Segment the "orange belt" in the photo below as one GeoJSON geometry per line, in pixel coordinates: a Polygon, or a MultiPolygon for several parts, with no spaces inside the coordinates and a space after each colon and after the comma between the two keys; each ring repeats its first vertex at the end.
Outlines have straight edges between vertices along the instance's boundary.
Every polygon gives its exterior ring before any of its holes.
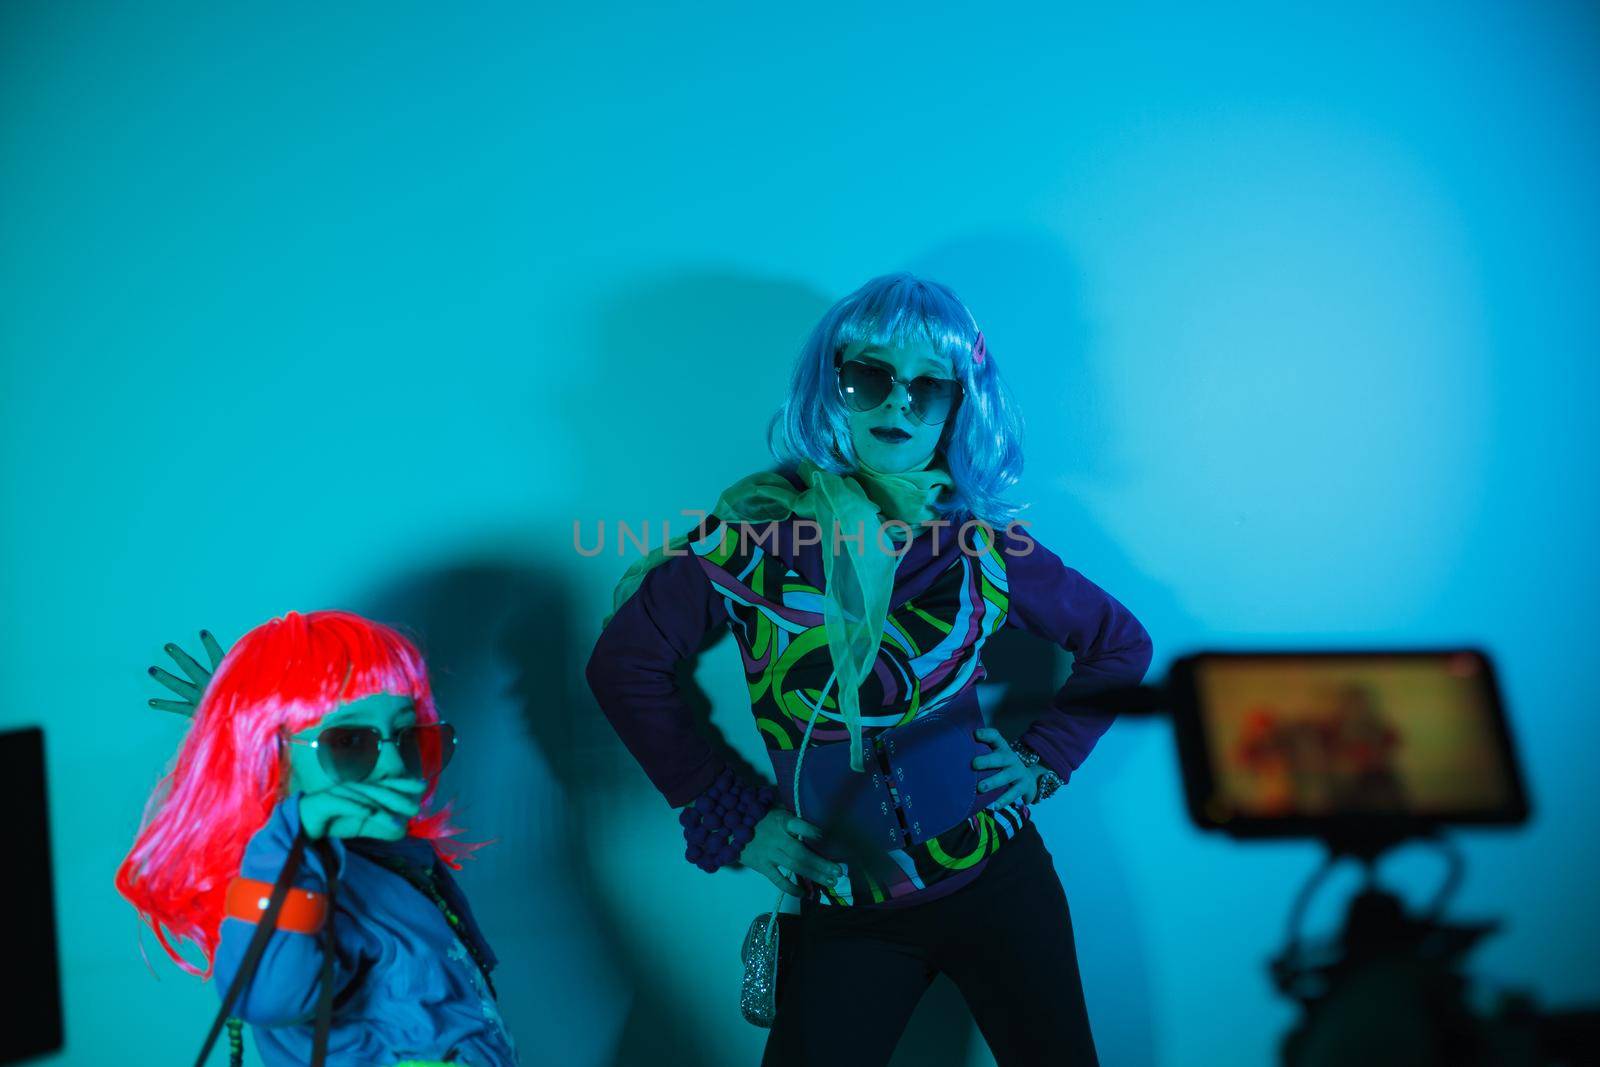
{"type": "MultiPolygon", "coordinates": [[[[327,918],[326,895],[291,886],[285,898],[277,919],[276,929],[295,933],[314,934],[321,930],[327,918]]],[[[226,895],[225,916],[255,924],[266,910],[273,887],[272,883],[237,876],[229,884],[226,895]]]]}

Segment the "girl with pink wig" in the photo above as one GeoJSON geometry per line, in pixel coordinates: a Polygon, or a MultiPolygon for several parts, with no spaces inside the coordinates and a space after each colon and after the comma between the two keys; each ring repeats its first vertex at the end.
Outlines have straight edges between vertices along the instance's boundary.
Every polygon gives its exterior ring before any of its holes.
{"type": "MultiPolygon", "coordinates": [[[[324,974],[331,974],[333,1009],[325,1062],[332,1067],[425,1061],[494,1066],[517,1063],[515,1048],[498,1010],[490,974],[496,962],[449,870],[469,847],[455,844],[448,808],[432,809],[437,780],[454,746],[454,729],[439,720],[424,661],[413,643],[393,629],[344,611],[321,611],[273,619],[246,634],[194,688],[193,723],[171,771],[156,789],[133,847],[117,873],[116,884],[179,966],[226,989],[237,975],[273,887],[292,852],[301,858],[255,970],[233,1007],[236,1019],[251,1023],[260,1057],[269,1066],[312,1063],[315,1011],[324,974]],[[181,956],[174,941],[191,941],[205,965],[200,967],[181,956]]],[[[230,1019],[235,1064],[240,1056],[240,1024],[230,1019]]],[[[174,653],[187,671],[194,661],[174,653]]]]}

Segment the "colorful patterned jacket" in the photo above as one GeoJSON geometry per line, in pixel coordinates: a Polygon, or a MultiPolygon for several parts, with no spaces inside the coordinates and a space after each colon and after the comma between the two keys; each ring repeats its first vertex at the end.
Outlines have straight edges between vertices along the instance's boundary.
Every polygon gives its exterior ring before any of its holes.
{"type": "MultiPolygon", "coordinates": [[[[979,657],[985,640],[1008,623],[1073,652],[1072,675],[1022,737],[1065,782],[1112,722],[1112,715],[1074,706],[1074,697],[1101,687],[1139,684],[1150,664],[1153,648],[1147,631],[1125,607],[1016,526],[1001,531],[957,524],[923,530],[902,550],[877,664],[860,695],[868,774],[848,771],[848,736],[831,695],[824,701],[802,765],[801,815],[831,835],[816,851],[843,862],[847,875],[832,889],[802,879],[806,895],[823,903],[865,906],[919,903],[955,890],[977,876],[985,861],[1031,817],[1026,802],[989,807],[1001,790],[979,796],[975,784],[993,771],[972,771],[971,757],[992,750],[971,735],[982,723],[975,686],[987,675],[979,657]]],[[[691,539],[688,551],[654,567],[600,635],[587,666],[587,678],[600,707],[655,786],[673,807],[689,804],[716,779],[726,765],[701,734],[676,688],[677,665],[697,652],[712,627],[730,626],[742,656],[752,712],[773,764],[781,803],[791,811],[796,750],[831,667],[822,614],[824,565],[814,526],[792,518],[776,523],[728,524],[709,517],[691,539]]]]}

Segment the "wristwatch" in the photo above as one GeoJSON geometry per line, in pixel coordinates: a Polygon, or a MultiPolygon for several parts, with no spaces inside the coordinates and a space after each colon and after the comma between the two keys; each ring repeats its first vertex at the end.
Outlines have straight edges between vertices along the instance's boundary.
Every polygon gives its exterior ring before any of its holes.
{"type": "Polygon", "coordinates": [[[1024,742],[1019,739],[1010,742],[1010,746],[1024,765],[1030,768],[1039,768],[1042,773],[1037,777],[1037,796],[1030,803],[1038,803],[1047,799],[1064,784],[1061,778],[1046,765],[1042,764],[1040,755],[1024,742]]]}

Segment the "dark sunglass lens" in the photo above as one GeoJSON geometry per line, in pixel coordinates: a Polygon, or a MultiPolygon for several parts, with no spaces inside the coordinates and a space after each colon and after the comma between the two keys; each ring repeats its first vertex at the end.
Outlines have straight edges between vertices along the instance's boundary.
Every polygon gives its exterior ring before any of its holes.
{"type": "Polygon", "coordinates": [[[380,738],[379,732],[370,727],[333,727],[320,732],[317,741],[318,760],[331,777],[341,781],[362,781],[371,773],[377,762],[380,738]]]}
{"type": "Polygon", "coordinates": [[[856,411],[869,411],[879,406],[887,397],[892,387],[891,376],[880,368],[851,359],[841,365],[839,373],[841,392],[848,407],[856,411]]]}
{"type": "Polygon", "coordinates": [[[955,380],[920,377],[912,382],[909,389],[912,410],[925,424],[942,424],[949,416],[957,396],[957,388],[955,380]]]}
{"type": "Polygon", "coordinates": [[[455,728],[447,724],[430,724],[403,728],[398,732],[397,739],[401,758],[409,773],[415,776],[431,779],[437,776],[450,761],[455,749],[455,728]]]}

